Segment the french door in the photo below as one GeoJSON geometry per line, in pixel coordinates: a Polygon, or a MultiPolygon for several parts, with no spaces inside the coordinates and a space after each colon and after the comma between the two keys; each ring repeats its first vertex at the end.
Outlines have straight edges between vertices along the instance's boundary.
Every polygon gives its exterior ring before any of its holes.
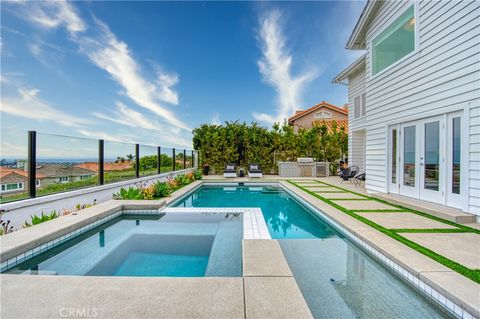
{"type": "Polygon", "coordinates": [[[390,126],[388,130],[388,186],[389,192],[460,208],[464,207],[464,199],[462,187],[463,181],[461,167],[463,143],[462,128],[462,113],[453,113],[390,126]]]}

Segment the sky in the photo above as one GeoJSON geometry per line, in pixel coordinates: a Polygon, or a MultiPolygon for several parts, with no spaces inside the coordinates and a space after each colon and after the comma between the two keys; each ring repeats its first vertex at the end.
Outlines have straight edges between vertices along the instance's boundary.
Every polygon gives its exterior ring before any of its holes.
{"type": "Polygon", "coordinates": [[[347,102],[347,86],[331,83],[332,79],[363,52],[345,50],[345,44],[364,6],[365,1],[262,2],[204,2],[54,1],[1,1],[1,107],[1,157],[26,157],[27,130],[41,131],[38,138],[44,156],[57,157],[67,153],[82,155],[95,150],[95,138],[117,143],[136,143],[169,147],[192,148],[192,130],[204,123],[221,124],[226,121],[255,121],[267,127],[292,115],[297,110],[304,109],[324,101],[341,106],[347,102]],[[42,133],[71,136],[76,138],[56,138],[42,133]]]}

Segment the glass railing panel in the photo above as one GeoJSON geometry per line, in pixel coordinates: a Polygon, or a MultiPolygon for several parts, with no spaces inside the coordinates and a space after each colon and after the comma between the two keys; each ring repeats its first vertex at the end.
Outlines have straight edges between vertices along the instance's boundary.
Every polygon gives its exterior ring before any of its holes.
{"type": "Polygon", "coordinates": [[[36,142],[36,173],[37,197],[52,194],[93,186],[98,183],[98,141],[91,139],[41,133],[37,133],[36,142]]]}
{"type": "Polygon", "coordinates": [[[26,131],[16,130],[13,128],[3,132],[0,139],[1,143],[0,148],[0,182],[1,186],[0,191],[0,203],[2,203],[29,198],[28,183],[28,164],[27,160],[28,152],[28,135],[26,131]]]}
{"type": "Polygon", "coordinates": [[[158,173],[157,170],[158,160],[157,147],[140,145],[139,154],[140,152],[140,175],[143,176],[154,175],[158,173]]]}
{"type": "Polygon", "coordinates": [[[127,143],[105,141],[104,146],[104,178],[105,184],[132,179],[136,178],[135,173],[135,145],[127,143]]]}
{"type": "Polygon", "coordinates": [[[169,172],[173,171],[173,149],[171,148],[162,147],[161,150],[161,169],[162,173],[169,172]]]}

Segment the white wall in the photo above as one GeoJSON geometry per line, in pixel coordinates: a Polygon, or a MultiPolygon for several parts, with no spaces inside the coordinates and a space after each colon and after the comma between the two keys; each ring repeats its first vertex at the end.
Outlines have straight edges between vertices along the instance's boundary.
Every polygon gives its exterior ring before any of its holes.
{"type": "MultiPolygon", "coordinates": [[[[469,127],[468,133],[469,137],[469,212],[479,215],[480,211],[480,48],[480,1],[422,1],[417,3],[419,12],[417,23],[419,34],[419,48],[416,53],[388,70],[372,78],[370,55],[367,54],[366,65],[367,109],[366,164],[368,176],[366,186],[369,191],[386,192],[386,150],[385,145],[387,128],[387,123],[401,119],[424,117],[427,114],[442,114],[453,110],[464,109],[469,117],[465,121],[469,127]]],[[[400,13],[413,3],[406,1],[386,1],[380,6],[366,32],[368,54],[370,51],[370,41],[400,13]]]]}
{"type": "Polygon", "coordinates": [[[365,164],[364,160],[365,156],[365,117],[361,117],[356,119],[354,117],[354,101],[355,97],[360,96],[365,92],[365,70],[362,69],[349,76],[348,81],[348,90],[349,112],[348,116],[349,124],[348,132],[349,136],[348,149],[348,157],[349,165],[355,165],[359,167],[361,171],[365,171],[365,164]]]}
{"type": "Polygon", "coordinates": [[[164,181],[170,175],[176,175],[196,170],[193,168],[188,169],[165,173],[157,175],[142,177],[138,179],[125,181],[82,189],[61,193],[13,202],[0,205],[0,209],[6,211],[2,216],[2,220],[10,220],[12,225],[16,228],[21,228],[27,218],[28,220],[32,214],[40,215],[42,211],[49,214],[53,209],[62,214],[64,210],[73,210],[77,204],[91,204],[96,200],[96,204],[112,199],[113,194],[118,192],[121,187],[129,187],[141,182],[152,183],[156,181],[164,181]]]}

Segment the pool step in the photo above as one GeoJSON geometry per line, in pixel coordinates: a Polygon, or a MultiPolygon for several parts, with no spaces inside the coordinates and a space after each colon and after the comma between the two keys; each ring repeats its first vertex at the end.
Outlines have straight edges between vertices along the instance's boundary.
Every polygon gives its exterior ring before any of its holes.
{"type": "Polygon", "coordinates": [[[205,276],[212,277],[227,277],[242,276],[242,249],[241,242],[243,234],[243,228],[238,226],[238,222],[226,221],[224,222],[220,222],[218,228],[211,250],[208,264],[206,269],[205,276]]]}

